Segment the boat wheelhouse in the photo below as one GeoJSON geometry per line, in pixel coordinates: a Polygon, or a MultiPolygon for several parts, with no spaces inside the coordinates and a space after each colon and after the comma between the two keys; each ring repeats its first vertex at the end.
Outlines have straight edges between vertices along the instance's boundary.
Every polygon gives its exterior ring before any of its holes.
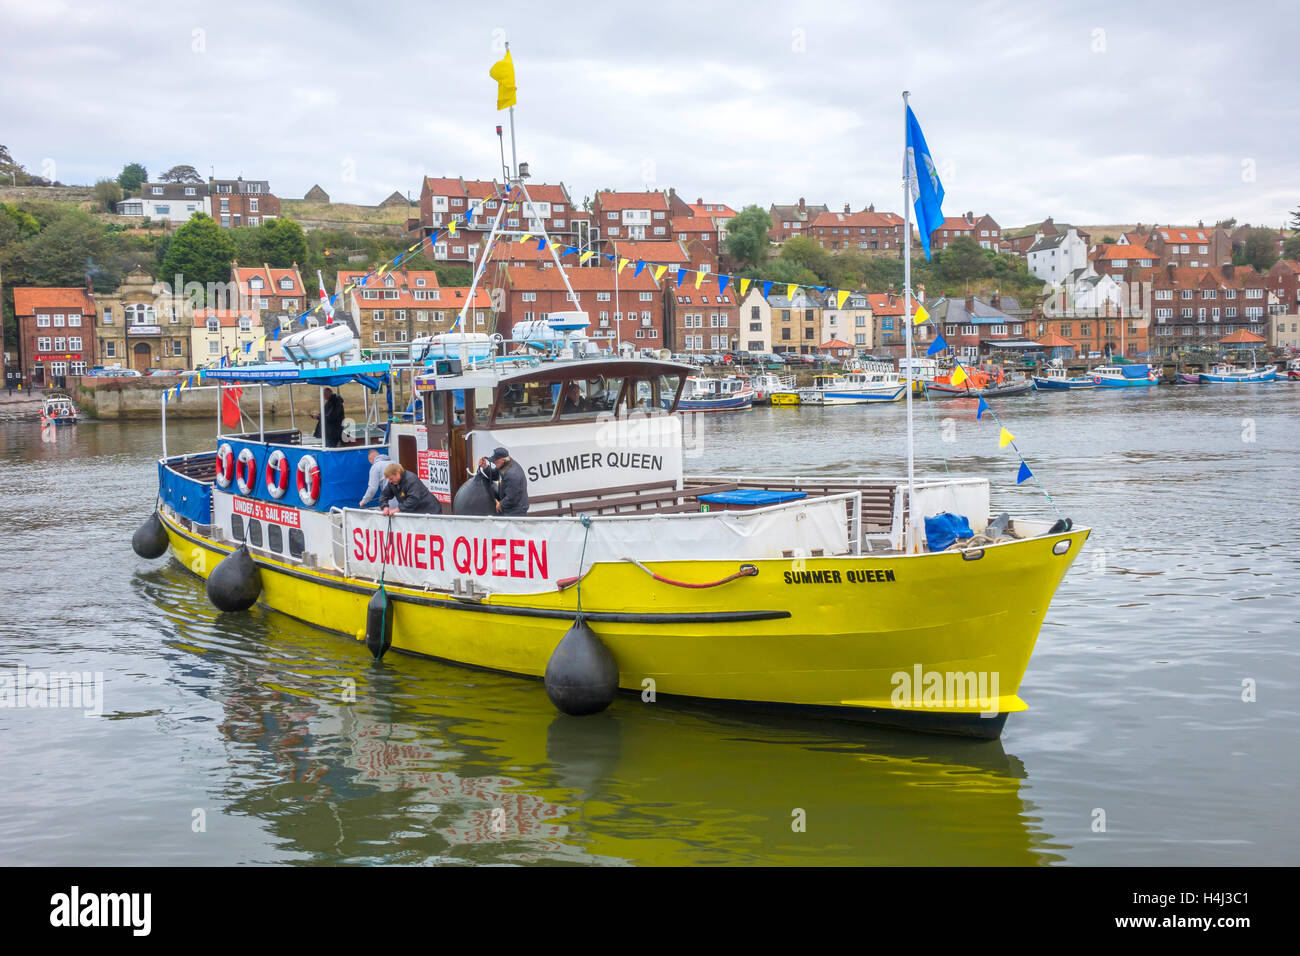
{"type": "Polygon", "coordinates": [[[47,393],[42,403],[40,415],[42,421],[58,425],[70,425],[77,424],[79,420],[79,412],[69,395],[52,392],[47,393]]]}
{"type": "Polygon", "coordinates": [[[795,388],[795,378],[792,374],[783,376],[768,372],[753,376],[749,382],[754,391],[754,404],[772,404],[772,397],[775,392],[792,392],[795,388]]]}
{"type": "Polygon", "coordinates": [[[1057,391],[1064,390],[1085,390],[1097,387],[1091,376],[1087,375],[1071,375],[1059,360],[1055,360],[1043,369],[1043,374],[1033,375],[1033,382],[1039,390],[1057,391]]]}

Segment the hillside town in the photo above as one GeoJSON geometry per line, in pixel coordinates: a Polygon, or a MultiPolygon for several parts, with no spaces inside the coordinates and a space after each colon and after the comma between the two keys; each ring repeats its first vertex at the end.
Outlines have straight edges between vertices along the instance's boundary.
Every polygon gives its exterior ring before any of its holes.
{"type": "MultiPolygon", "coordinates": [[[[527,184],[528,200],[510,203],[500,226],[507,235],[486,249],[488,232],[505,192],[498,181],[426,175],[409,199],[396,191],[374,208],[389,211],[392,242],[428,242],[417,262],[399,267],[363,289],[358,282],[378,257],[351,254],[314,274],[305,262],[230,261],[219,300],[193,295],[143,255],[109,288],[101,275],[63,286],[5,285],[2,292],[13,327],[3,345],[7,386],[41,389],[96,370],[165,375],[223,361],[278,360],[277,343],[263,332],[288,325],[318,302],[322,283],[366,351],[393,356],[418,338],[448,331],[466,307],[471,273],[482,263],[483,277],[466,312],[467,331],[508,334],[512,326],[576,307],[589,315],[592,336],[612,350],[668,350],[674,353],[898,358],[905,346],[901,282],[892,278],[874,287],[861,279],[845,301],[805,271],[792,298],[782,293],[791,274],[779,274],[777,290],[680,281],[682,272],[767,278],[764,266],[802,264],[812,253],[829,261],[890,267],[907,254],[922,256],[919,235],[905,236],[904,216],[874,204],[809,202],[804,196],[737,209],[700,197],[689,203],[674,188],[578,194],[563,182],[527,184]],[[746,255],[728,232],[761,224],[761,253],[746,255]],[[573,295],[563,285],[552,249],[533,240],[540,236],[576,255],[565,263],[573,295]],[[474,206],[483,213],[472,226],[448,233],[445,226],[474,206]]],[[[928,238],[938,261],[973,255],[1020,270],[1020,289],[1006,289],[995,276],[974,274],[926,293],[924,280],[915,285],[944,336],[964,362],[1037,354],[1060,359],[1165,359],[1193,350],[1212,350],[1219,339],[1243,329],[1276,350],[1300,348],[1300,250],[1293,228],[1254,229],[1231,220],[1210,225],[1134,224],[1111,235],[1049,218],[1010,229],[989,212],[946,217],[928,238]]],[[[199,177],[189,166],[179,175],[135,183],[100,216],[118,228],[174,236],[205,217],[226,233],[272,228],[289,218],[267,179],[199,177]]],[[[16,216],[29,204],[86,200],[89,189],[38,183],[0,192],[0,199],[16,216]]],[[[317,184],[298,205],[330,209],[328,194],[317,184]]],[[[301,230],[308,235],[324,225],[304,215],[301,230]]]]}

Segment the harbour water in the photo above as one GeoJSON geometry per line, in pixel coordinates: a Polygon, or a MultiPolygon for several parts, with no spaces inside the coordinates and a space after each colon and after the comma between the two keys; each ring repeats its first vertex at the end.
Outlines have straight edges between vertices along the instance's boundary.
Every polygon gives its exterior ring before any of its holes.
{"type": "MultiPolygon", "coordinates": [[[[35,423],[0,423],[0,673],[102,673],[101,717],[73,708],[0,707],[0,860],[10,865],[403,863],[1148,865],[1152,864],[1300,864],[1295,794],[1300,783],[1300,563],[1293,534],[1300,514],[1300,387],[1281,384],[1242,388],[1192,387],[1029,396],[994,403],[1063,514],[1096,529],[1056,597],[1020,692],[1031,708],[1010,718],[1001,741],[977,742],[808,721],[752,719],[624,697],[598,718],[559,717],[538,683],[392,655],[376,666],[358,643],[264,610],[220,617],[205,598],[202,583],[174,560],[148,562],[131,553],[130,535],[152,505],[159,430],[149,423],[84,423],[45,441],[35,423]]],[[[781,474],[903,473],[904,406],[761,409],[708,416],[688,471],[781,474]]],[[[996,507],[1047,516],[1052,509],[1034,484],[1014,485],[1018,463],[965,400],[917,406],[918,470],[991,475],[996,507]]],[[[189,421],[169,430],[170,450],[210,448],[211,425],[189,421]]]]}

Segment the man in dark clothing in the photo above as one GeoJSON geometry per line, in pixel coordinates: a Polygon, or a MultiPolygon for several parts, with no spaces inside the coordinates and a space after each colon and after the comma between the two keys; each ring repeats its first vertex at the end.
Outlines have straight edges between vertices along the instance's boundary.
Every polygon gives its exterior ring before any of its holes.
{"type": "MultiPolygon", "coordinates": [[[[325,447],[338,447],[342,442],[342,435],[344,416],[344,408],[342,398],[330,388],[324,388],[324,411],[325,447]]],[[[319,421],[313,436],[319,437],[321,433],[321,426],[319,421]]]]}
{"type": "Polygon", "coordinates": [[[442,514],[441,505],[437,498],[415,474],[406,470],[398,463],[394,462],[385,469],[384,474],[388,480],[380,494],[379,503],[383,515],[391,515],[399,512],[405,514],[442,514]]]}
{"type": "Polygon", "coordinates": [[[527,488],[527,480],[523,470],[509,455],[508,451],[502,447],[498,447],[493,451],[490,459],[480,459],[479,466],[489,479],[497,482],[495,493],[497,499],[495,511],[504,516],[521,516],[526,514],[529,508],[529,500],[527,488]]]}

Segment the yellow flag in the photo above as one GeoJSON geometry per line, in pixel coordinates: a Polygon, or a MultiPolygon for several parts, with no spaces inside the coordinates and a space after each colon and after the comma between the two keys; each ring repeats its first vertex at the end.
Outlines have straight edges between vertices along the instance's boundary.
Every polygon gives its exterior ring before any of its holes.
{"type": "Polygon", "coordinates": [[[455,237],[456,233],[456,219],[451,219],[448,224],[448,232],[451,237],[455,237]]]}
{"type": "Polygon", "coordinates": [[[700,271],[696,271],[695,288],[700,289],[705,273],[700,271]]]}
{"type": "Polygon", "coordinates": [[[742,298],[746,295],[749,286],[751,282],[751,280],[747,278],[742,278],[740,282],[740,294],[742,298]]]}
{"type": "Polygon", "coordinates": [[[351,292],[354,287],[354,283],[348,282],[345,286],[343,290],[343,294],[345,295],[351,292]]]}
{"type": "Polygon", "coordinates": [[[593,256],[595,255],[595,252],[590,250],[583,253],[580,257],[580,263],[584,263],[593,256]]]}
{"type": "Polygon", "coordinates": [[[846,301],[850,294],[850,291],[846,290],[839,290],[837,293],[837,308],[842,309],[846,301]]]}
{"type": "Polygon", "coordinates": [[[963,367],[957,365],[952,374],[951,379],[953,385],[961,385],[968,377],[963,367]]]}
{"type": "Polygon", "coordinates": [[[659,265],[654,270],[654,277],[657,283],[662,277],[667,268],[667,265],[659,265]]]}
{"type": "Polygon", "coordinates": [[[928,320],[929,316],[923,305],[918,304],[913,318],[914,324],[921,324],[928,320]]]}
{"type": "Polygon", "coordinates": [[[379,269],[375,272],[376,277],[383,275],[385,271],[389,268],[390,263],[385,263],[379,267],[379,269]]]}
{"type": "Polygon", "coordinates": [[[1004,426],[1001,430],[999,438],[999,446],[1004,448],[1014,440],[1014,437],[1004,426]]]}
{"type": "Polygon", "coordinates": [[[408,248],[407,252],[410,253],[415,251],[420,248],[424,244],[424,239],[408,248]]]}
{"type": "Polygon", "coordinates": [[[618,274],[629,264],[629,260],[626,258],[620,258],[617,269],[618,274]]]}
{"type": "Polygon", "coordinates": [[[797,284],[787,284],[787,299],[792,301],[795,293],[798,288],[797,284]]]}
{"type": "Polygon", "coordinates": [[[532,234],[525,233],[519,240],[520,243],[525,243],[529,241],[529,240],[533,238],[532,234]]]}
{"type": "Polygon", "coordinates": [[[489,72],[489,76],[498,82],[497,109],[501,110],[516,105],[516,82],[513,62],[508,48],[504,57],[492,66],[489,72]]]}

